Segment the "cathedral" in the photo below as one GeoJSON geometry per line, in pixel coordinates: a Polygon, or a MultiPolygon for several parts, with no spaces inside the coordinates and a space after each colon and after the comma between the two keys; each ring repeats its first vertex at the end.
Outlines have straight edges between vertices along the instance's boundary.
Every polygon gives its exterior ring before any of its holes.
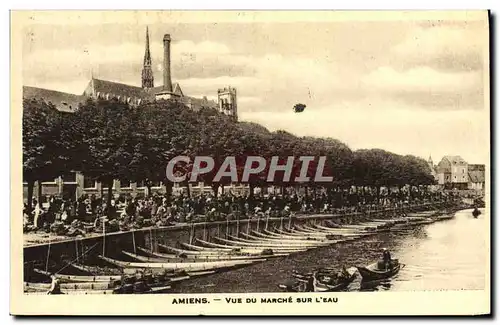
{"type": "Polygon", "coordinates": [[[127,103],[132,106],[136,106],[142,103],[158,100],[174,100],[182,102],[188,107],[194,110],[198,110],[202,108],[213,108],[224,114],[231,116],[237,121],[237,98],[236,89],[232,87],[226,87],[217,91],[217,102],[212,100],[208,100],[207,97],[199,98],[191,97],[184,94],[179,83],[172,82],[171,73],[171,54],[170,50],[171,42],[171,38],[169,34],[165,34],[163,40],[164,57],[163,62],[163,85],[155,87],[149,41],[149,31],[146,29],[145,51],[141,76],[141,87],[99,79],[92,77],[82,95],[78,95],[40,88],[25,86],[23,88],[23,98],[34,98],[52,103],[59,110],[67,112],[72,112],[78,108],[79,104],[84,102],[89,97],[97,99],[116,99],[127,103]]]}

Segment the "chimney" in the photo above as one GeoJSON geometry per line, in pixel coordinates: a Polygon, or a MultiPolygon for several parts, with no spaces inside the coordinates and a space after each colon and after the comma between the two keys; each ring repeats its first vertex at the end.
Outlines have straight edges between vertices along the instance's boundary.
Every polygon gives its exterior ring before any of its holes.
{"type": "Polygon", "coordinates": [[[164,49],[164,59],[163,80],[163,90],[168,92],[172,92],[171,68],[170,65],[170,43],[171,41],[170,34],[165,34],[163,39],[164,49]]]}

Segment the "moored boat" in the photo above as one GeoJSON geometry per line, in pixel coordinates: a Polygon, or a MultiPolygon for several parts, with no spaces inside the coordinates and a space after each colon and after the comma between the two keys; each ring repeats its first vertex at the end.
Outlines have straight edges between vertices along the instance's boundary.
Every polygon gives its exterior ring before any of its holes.
{"type": "Polygon", "coordinates": [[[398,273],[402,266],[397,259],[391,260],[391,265],[389,269],[382,267],[382,263],[379,261],[376,262],[364,267],[358,266],[357,268],[361,276],[363,281],[381,280],[389,277],[393,276],[398,273]]]}
{"type": "Polygon", "coordinates": [[[336,277],[336,272],[332,271],[326,272],[320,270],[308,275],[295,275],[298,281],[294,282],[289,282],[278,286],[285,291],[292,292],[334,292],[344,290],[353,282],[356,277],[356,268],[353,267],[346,270],[344,275],[341,277],[336,277]]]}
{"type": "MultiPolygon", "coordinates": [[[[93,275],[89,276],[81,275],[56,274],[55,274],[53,275],[62,282],[106,282],[121,281],[122,277],[121,275],[93,275]]],[[[52,273],[41,270],[34,268],[34,272],[44,275],[48,276],[52,273]]]]}
{"type": "Polygon", "coordinates": [[[265,259],[260,259],[236,261],[221,261],[199,262],[174,263],[144,262],[126,262],[99,255],[98,257],[109,263],[123,268],[127,268],[160,269],[164,269],[168,271],[199,271],[206,270],[227,269],[250,264],[258,262],[265,261],[265,259]]]}

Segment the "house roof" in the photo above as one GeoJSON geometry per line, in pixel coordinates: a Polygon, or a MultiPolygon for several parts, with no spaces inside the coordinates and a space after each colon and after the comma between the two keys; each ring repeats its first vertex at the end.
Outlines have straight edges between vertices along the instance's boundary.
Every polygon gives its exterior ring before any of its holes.
{"type": "Polygon", "coordinates": [[[473,183],[483,183],[485,180],[485,175],[484,171],[474,170],[473,171],[469,171],[469,181],[473,183]]]}
{"type": "Polygon", "coordinates": [[[56,91],[37,87],[23,86],[23,98],[28,99],[34,99],[41,100],[47,103],[52,103],[59,111],[68,112],[73,112],[78,108],[80,103],[84,103],[86,99],[85,96],[56,91]]]}
{"type": "Polygon", "coordinates": [[[450,163],[450,164],[455,165],[467,165],[467,162],[461,157],[457,155],[453,156],[451,155],[447,155],[449,156],[444,156],[443,159],[447,159],[450,163]]]}
{"type": "Polygon", "coordinates": [[[484,172],[485,170],[485,165],[483,164],[469,164],[468,166],[468,170],[471,171],[480,171],[484,172]]]}

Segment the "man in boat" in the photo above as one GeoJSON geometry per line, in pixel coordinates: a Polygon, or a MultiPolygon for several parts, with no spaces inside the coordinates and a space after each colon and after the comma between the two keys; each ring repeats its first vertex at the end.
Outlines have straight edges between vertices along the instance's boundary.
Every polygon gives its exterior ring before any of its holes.
{"type": "Polygon", "coordinates": [[[339,279],[343,280],[345,279],[349,279],[351,276],[347,270],[345,266],[346,265],[343,265],[341,271],[337,274],[339,275],[337,275],[339,279]]]}
{"type": "Polygon", "coordinates": [[[386,270],[390,268],[391,266],[391,255],[389,251],[385,248],[383,248],[383,260],[386,270]]]}
{"type": "Polygon", "coordinates": [[[63,294],[60,289],[60,283],[58,278],[53,274],[50,275],[52,281],[51,284],[51,286],[47,294],[63,294]]]}

